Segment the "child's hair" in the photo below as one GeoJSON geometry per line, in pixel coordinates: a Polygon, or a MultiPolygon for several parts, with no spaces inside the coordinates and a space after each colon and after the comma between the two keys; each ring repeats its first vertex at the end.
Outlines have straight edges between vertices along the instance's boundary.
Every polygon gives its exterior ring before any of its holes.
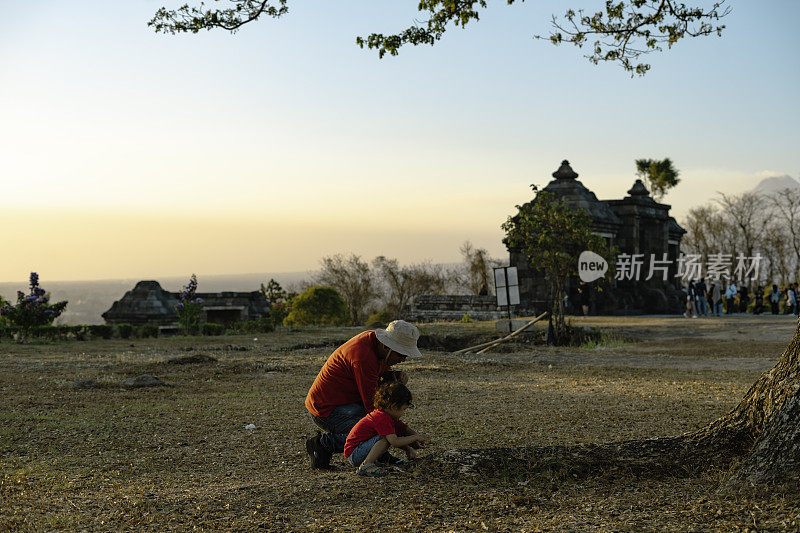
{"type": "Polygon", "coordinates": [[[402,383],[398,381],[391,381],[380,384],[374,398],[374,403],[375,407],[380,409],[401,407],[412,403],[412,396],[410,390],[402,383]]]}

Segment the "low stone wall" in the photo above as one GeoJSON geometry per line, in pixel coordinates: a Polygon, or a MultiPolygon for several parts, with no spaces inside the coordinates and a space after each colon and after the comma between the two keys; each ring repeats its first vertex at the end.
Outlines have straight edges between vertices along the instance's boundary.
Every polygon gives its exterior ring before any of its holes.
{"type": "Polygon", "coordinates": [[[456,295],[422,295],[416,297],[409,306],[405,307],[401,314],[404,319],[413,322],[438,321],[460,321],[465,314],[469,314],[472,320],[495,320],[504,317],[505,310],[497,307],[496,296],[456,295]]]}

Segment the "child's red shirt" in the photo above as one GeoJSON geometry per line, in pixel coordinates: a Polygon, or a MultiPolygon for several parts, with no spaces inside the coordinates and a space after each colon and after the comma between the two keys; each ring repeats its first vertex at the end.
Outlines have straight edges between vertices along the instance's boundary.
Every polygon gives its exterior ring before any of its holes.
{"type": "Polygon", "coordinates": [[[348,435],[344,448],[344,458],[349,457],[353,450],[361,443],[368,440],[376,435],[383,436],[394,434],[402,436],[408,433],[408,427],[401,421],[393,419],[390,415],[379,409],[374,409],[363,418],[353,427],[348,435]]]}

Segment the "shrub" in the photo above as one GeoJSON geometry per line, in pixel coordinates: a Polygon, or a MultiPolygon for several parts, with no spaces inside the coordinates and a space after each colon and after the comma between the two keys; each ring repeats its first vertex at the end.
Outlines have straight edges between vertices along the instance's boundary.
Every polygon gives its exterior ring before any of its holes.
{"type": "Polygon", "coordinates": [[[381,311],[371,315],[367,320],[366,324],[380,323],[384,324],[388,324],[394,320],[393,315],[388,311],[381,311]]]}
{"type": "Polygon", "coordinates": [[[273,325],[281,325],[290,312],[291,308],[287,302],[283,301],[278,301],[271,304],[269,317],[273,325]]]}
{"type": "Polygon", "coordinates": [[[36,337],[48,340],[68,340],[74,329],[74,326],[58,325],[60,326],[40,326],[32,329],[30,332],[31,337],[36,337]]]}
{"type": "Polygon", "coordinates": [[[471,317],[470,313],[467,313],[462,316],[460,321],[463,323],[470,323],[473,321],[471,317]]]}
{"type": "Polygon", "coordinates": [[[233,332],[241,333],[267,333],[275,330],[275,326],[271,318],[272,317],[262,317],[256,320],[237,322],[232,325],[233,332]]]}
{"type": "Polygon", "coordinates": [[[97,338],[110,339],[113,334],[113,327],[110,325],[104,324],[106,325],[89,325],[89,332],[93,338],[97,338]]]}
{"type": "Polygon", "coordinates": [[[158,338],[159,330],[158,326],[151,324],[146,324],[137,328],[137,336],[140,338],[158,338]]]}
{"type": "Polygon", "coordinates": [[[49,304],[50,295],[39,286],[39,275],[35,272],[30,273],[30,292],[27,296],[20,290],[17,294],[17,305],[12,305],[6,302],[0,308],[0,315],[12,325],[18,327],[21,340],[29,336],[32,328],[49,325],[63,312],[67,305],[66,300],[55,304],[49,304]]]}
{"type": "Polygon", "coordinates": [[[117,327],[118,332],[121,339],[129,339],[133,334],[133,326],[130,324],[119,324],[117,327]]]}
{"type": "Polygon", "coordinates": [[[209,336],[217,336],[222,335],[225,331],[225,326],[221,324],[211,323],[203,323],[201,327],[201,331],[202,335],[209,336]]]}
{"type": "Polygon", "coordinates": [[[347,324],[350,316],[347,305],[337,291],[329,287],[312,286],[292,300],[290,312],[283,322],[285,326],[322,325],[335,326],[347,324]]]}
{"type": "Polygon", "coordinates": [[[81,341],[86,341],[89,335],[89,331],[87,326],[72,326],[72,332],[75,336],[76,340],[81,341]]]}
{"type": "Polygon", "coordinates": [[[197,282],[196,274],[192,274],[189,283],[184,287],[180,295],[179,300],[175,307],[178,314],[178,321],[185,334],[190,335],[200,333],[200,318],[202,310],[202,299],[196,296],[197,282]]]}

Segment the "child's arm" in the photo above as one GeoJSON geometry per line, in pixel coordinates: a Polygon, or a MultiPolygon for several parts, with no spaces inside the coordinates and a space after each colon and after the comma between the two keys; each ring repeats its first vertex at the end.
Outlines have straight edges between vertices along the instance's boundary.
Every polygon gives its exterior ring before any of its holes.
{"type": "Polygon", "coordinates": [[[390,445],[399,448],[404,448],[416,442],[420,442],[425,443],[431,440],[429,436],[422,434],[415,433],[415,434],[402,437],[399,437],[395,434],[386,435],[386,438],[390,445]]]}
{"type": "MultiPolygon", "coordinates": [[[[404,428],[402,428],[402,436],[409,436],[419,434],[416,430],[404,424],[404,428]]],[[[426,444],[424,443],[426,442],[418,441],[409,445],[410,447],[417,448],[425,448],[426,444]]]]}

